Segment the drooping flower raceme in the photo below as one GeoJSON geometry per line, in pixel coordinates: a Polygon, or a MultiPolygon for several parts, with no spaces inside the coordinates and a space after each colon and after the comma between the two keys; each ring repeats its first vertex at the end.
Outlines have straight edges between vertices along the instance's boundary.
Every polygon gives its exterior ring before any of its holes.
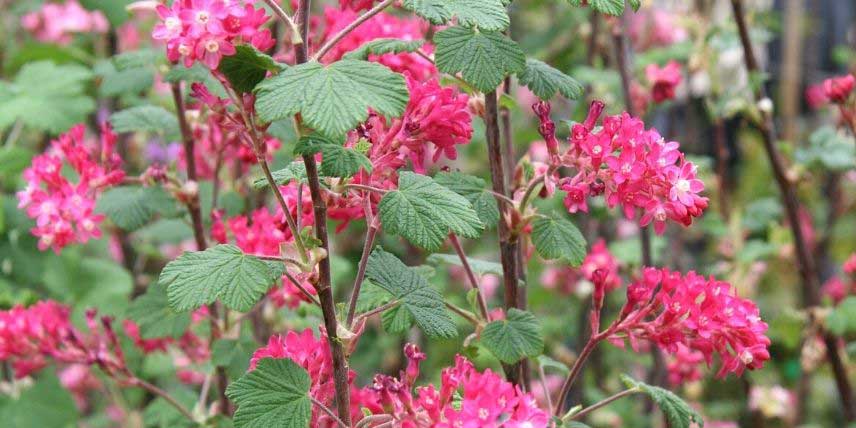
{"type": "Polygon", "coordinates": [[[235,44],[247,43],[262,51],[270,49],[275,43],[268,29],[262,28],[269,18],[262,8],[256,9],[251,2],[219,0],[175,0],[171,6],[159,5],[156,10],[161,21],[153,28],[152,37],[166,43],[167,58],[174,63],[182,60],[188,68],[198,61],[213,69],[217,68],[222,57],[232,55],[236,52],[235,44]]]}
{"type": "MultiPolygon", "coordinates": [[[[345,144],[350,147],[368,143],[367,156],[372,164],[371,174],[361,170],[353,179],[353,183],[367,185],[383,189],[395,189],[398,181],[397,171],[410,162],[415,172],[425,172],[428,162],[437,162],[443,157],[454,160],[457,156],[457,146],[469,143],[472,136],[472,119],[468,107],[468,96],[452,88],[441,86],[436,78],[422,82],[404,73],[410,93],[410,99],[402,117],[389,120],[374,114],[356,130],[351,132],[345,144]]],[[[354,192],[343,195],[332,194],[328,204],[328,212],[333,219],[344,220],[343,227],[348,221],[364,217],[366,209],[372,209],[380,201],[377,194],[362,195],[354,192]]]]}
{"type": "Polygon", "coordinates": [[[576,175],[562,179],[559,187],[566,192],[564,203],[570,213],[579,211],[588,212],[588,197],[604,194],[608,207],[621,206],[626,217],[633,220],[641,210],[640,225],[644,226],[653,223],[655,231],[659,234],[663,233],[668,219],[689,226],[694,218],[700,216],[708,204],[708,199],[699,195],[704,188],[703,182],[697,177],[697,168],[693,163],[686,160],[677,142],[668,142],[654,129],[645,130],[644,122],[625,113],[606,117],[600,129],[595,129],[595,124],[604,107],[602,103],[594,101],[585,122],[573,125],[569,139],[570,147],[561,158],[561,165],[573,168],[577,171],[576,175]]]}
{"type": "Polygon", "coordinates": [[[108,317],[102,317],[99,324],[94,311],[87,311],[86,316],[89,332],[85,334],[77,330],[70,321],[70,308],[56,302],[47,300],[38,302],[30,307],[16,306],[9,310],[0,312],[0,361],[9,361],[17,378],[26,376],[45,367],[52,359],[57,362],[71,364],[97,365],[108,373],[125,370],[124,358],[108,317]]]}
{"type": "Polygon", "coordinates": [[[765,334],[769,325],[761,320],[759,311],[754,302],[737,296],[730,284],[690,272],[685,275],[665,269],[645,268],[642,277],[627,287],[627,301],[617,321],[610,327],[608,340],[622,347],[626,340],[635,348],[643,341],[652,342],[669,354],[675,354],[685,362],[695,355],[694,351],[700,352],[707,363],[711,365],[714,355],[718,355],[722,363],[717,376],[724,376],[731,372],[739,376],[746,369],[759,369],[770,357],[768,347],[771,342],[765,334]]]}
{"type": "Polygon", "coordinates": [[[36,156],[31,165],[23,174],[28,186],[18,193],[19,208],[26,208],[27,214],[37,222],[31,233],[39,238],[38,246],[42,251],[51,248],[57,253],[64,247],[73,243],[85,243],[91,238],[98,238],[102,235],[99,226],[105,216],[94,212],[96,200],[103,190],[122,181],[125,174],[120,168],[121,160],[114,150],[117,137],[107,125],[103,126],[99,144],[85,138],[85,127],[81,123],[52,142],[46,153],[36,156]],[[77,182],[72,182],[63,170],[65,166],[69,168],[77,175],[77,182]]]}
{"type": "Polygon", "coordinates": [[[549,421],[549,415],[538,407],[533,396],[520,389],[489,369],[483,372],[476,370],[472,363],[460,355],[456,357],[454,366],[444,369],[441,374],[441,383],[439,390],[433,385],[416,387],[414,392],[414,383],[419,373],[419,362],[426,357],[415,345],[407,344],[404,350],[409,362],[406,370],[397,378],[385,375],[376,375],[372,387],[377,393],[384,411],[392,415],[394,427],[423,428],[545,428],[549,421]]]}
{"type": "Polygon", "coordinates": [[[649,64],[645,70],[647,79],[651,85],[651,94],[652,98],[655,103],[661,103],[668,100],[674,99],[677,86],[681,83],[682,78],[681,65],[677,62],[673,60],[668,62],[665,66],[660,67],[656,64],[649,64]]]}

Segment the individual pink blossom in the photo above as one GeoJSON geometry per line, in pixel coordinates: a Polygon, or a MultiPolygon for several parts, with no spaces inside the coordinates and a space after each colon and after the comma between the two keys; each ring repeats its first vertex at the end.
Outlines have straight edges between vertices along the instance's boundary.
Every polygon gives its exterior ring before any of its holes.
{"type": "Polygon", "coordinates": [[[603,286],[606,293],[621,286],[622,281],[619,275],[620,266],[616,257],[609,252],[605,241],[600,238],[592,247],[580,266],[576,268],[568,266],[555,266],[549,265],[542,274],[541,282],[546,288],[555,289],[565,294],[571,294],[577,291],[580,281],[585,280],[593,284],[597,278],[599,285],[603,286]]]}
{"type": "Polygon", "coordinates": [[[235,46],[244,43],[249,44],[262,51],[272,48],[275,43],[269,29],[263,28],[269,18],[262,8],[257,9],[251,4],[243,5],[244,1],[221,0],[175,0],[171,6],[158,5],[156,9],[160,22],[152,29],[152,38],[166,43],[167,57],[172,62],[182,61],[188,68],[196,62],[201,62],[212,70],[217,68],[222,57],[233,55],[236,51],[235,46]]]}
{"type": "Polygon", "coordinates": [[[679,344],[676,352],[670,355],[666,364],[669,383],[676,386],[682,385],[688,382],[696,381],[702,379],[702,373],[698,366],[704,361],[704,354],[700,351],[691,349],[683,344],[679,344]]]}
{"type": "Polygon", "coordinates": [[[842,269],[846,274],[851,275],[856,274],[856,253],[852,253],[846,260],[842,266],[842,269]]]}
{"type": "Polygon", "coordinates": [[[85,139],[85,128],[82,124],[74,127],[67,133],[54,140],[46,152],[33,158],[31,166],[24,171],[23,176],[27,183],[26,188],[18,193],[19,208],[26,208],[27,215],[36,220],[36,226],[30,231],[39,238],[38,247],[43,251],[51,247],[56,253],[69,244],[86,242],[90,239],[102,237],[99,227],[104,218],[104,214],[96,214],[94,210],[97,198],[106,188],[119,184],[126,174],[120,169],[121,160],[115,150],[116,136],[107,125],[103,125],[100,143],[85,139]],[[65,166],[69,167],[77,174],[77,182],[72,182],[61,172],[65,166]]]}
{"type": "Polygon", "coordinates": [[[39,10],[24,15],[21,19],[21,26],[28,31],[38,40],[42,42],[55,43],[62,45],[70,45],[75,34],[100,33],[106,33],[109,27],[106,17],[99,11],[88,11],[81,6],[77,0],[68,0],[63,3],[44,3],[39,10]]]}
{"type": "Polygon", "coordinates": [[[846,101],[856,85],[856,77],[851,74],[835,77],[824,80],[823,86],[826,97],[832,102],[840,104],[846,101]]]}
{"type": "Polygon", "coordinates": [[[681,83],[682,77],[681,65],[672,59],[662,68],[655,64],[649,64],[645,70],[647,79],[652,86],[651,90],[652,98],[655,103],[661,103],[674,98],[677,86],[681,83]]]}
{"type": "MultiPolygon", "coordinates": [[[[424,40],[428,29],[427,22],[416,18],[405,18],[382,12],[372,17],[347,35],[339,42],[321,59],[325,62],[331,62],[340,59],[345,53],[355,50],[367,42],[381,38],[392,38],[404,40],[424,40]]],[[[430,61],[415,53],[400,53],[398,54],[370,55],[368,59],[385,65],[394,71],[401,73],[408,72],[414,78],[420,81],[437,76],[436,68],[430,61]]],[[[324,42],[350,24],[359,16],[359,9],[345,8],[339,9],[327,6],[324,10],[324,29],[316,46],[320,46],[324,42]]],[[[420,49],[427,54],[431,54],[434,46],[426,44],[420,49]]],[[[372,1],[368,0],[369,6],[372,1]]]]}
{"type": "Polygon", "coordinates": [[[86,410],[89,405],[88,395],[92,391],[101,388],[102,384],[92,371],[90,366],[83,364],[71,364],[61,370],[58,377],[62,386],[71,393],[76,405],[79,410],[86,410]]]}
{"type": "Polygon", "coordinates": [[[813,109],[817,109],[825,105],[830,101],[826,94],[826,92],[823,83],[808,86],[805,91],[805,99],[807,104],[813,109]]]}
{"type": "Polygon", "coordinates": [[[673,355],[680,352],[697,351],[702,354],[706,363],[711,364],[714,355],[718,355],[721,362],[718,377],[732,373],[739,375],[746,369],[759,369],[770,357],[769,351],[770,339],[766,337],[767,324],[761,320],[758,308],[752,301],[738,297],[730,284],[690,272],[685,275],[665,269],[645,268],[642,276],[627,287],[627,301],[619,317],[608,330],[609,340],[622,347],[627,340],[635,349],[643,341],[653,342],[666,352],[673,355]]]}

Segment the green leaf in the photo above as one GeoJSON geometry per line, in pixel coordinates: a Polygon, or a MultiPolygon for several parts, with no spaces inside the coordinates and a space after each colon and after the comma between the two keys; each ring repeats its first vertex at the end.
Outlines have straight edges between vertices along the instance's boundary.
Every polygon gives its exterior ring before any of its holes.
{"type": "Polygon", "coordinates": [[[425,43],[421,40],[406,40],[390,38],[378,38],[365,43],[356,49],[343,55],[342,59],[361,60],[367,60],[370,55],[395,54],[409,52],[415,52],[425,43]]]}
{"type": "Polygon", "coordinates": [[[856,167],[856,152],[854,148],[856,141],[852,136],[838,131],[833,126],[823,126],[812,133],[807,146],[797,148],[795,156],[799,162],[813,166],[820,166],[831,171],[846,171],[856,167]]]}
{"type": "Polygon", "coordinates": [[[365,155],[354,149],[343,147],[343,145],[319,134],[312,134],[300,138],[294,149],[295,154],[306,155],[312,155],[316,153],[322,153],[322,159],[320,171],[322,175],[332,177],[348,178],[356,174],[362,169],[371,173],[372,167],[371,162],[365,155]]]}
{"type": "Polygon", "coordinates": [[[494,90],[508,74],[524,71],[525,65],[525,57],[522,50],[515,42],[499,32],[477,31],[467,28],[454,26],[439,32],[433,37],[436,45],[435,58],[437,68],[444,73],[451,74],[461,73],[463,79],[482,92],[488,92],[494,90]]]}
{"type": "Polygon", "coordinates": [[[666,417],[668,424],[671,428],[691,428],[693,421],[697,424],[699,428],[703,428],[704,424],[703,418],[692,408],[679,397],[670,391],[659,387],[648,385],[642,382],[637,381],[626,375],[621,375],[622,382],[629,388],[637,388],[643,393],[649,396],[659,407],[666,417]]]}
{"type": "Polygon", "coordinates": [[[456,172],[442,172],[435,175],[434,180],[439,184],[466,198],[470,201],[482,222],[489,227],[496,225],[500,218],[500,214],[496,198],[486,187],[486,182],[481,178],[456,172]]]}
{"type": "Polygon", "coordinates": [[[125,52],[114,56],[110,59],[117,71],[123,71],[136,68],[144,68],[151,67],[158,59],[161,56],[159,52],[152,49],[140,49],[135,51],[125,52]]]}
{"type": "Polygon", "coordinates": [[[235,245],[223,244],[198,252],[186,252],[175,260],[167,264],[161,272],[159,281],[167,286],[170,307],[178,311],[194,310],[204,305],[212,303],[219,298],[229,308],[244,312],[252,308],[255,304],[279,277],[270,264],[256,257],[245,254],[235,245]]]}
{"type": "Polygon", "coordinates": [[[179,125],[175,114],[168,111],[162,107],[151,105],[143,105],[126,109],[112,114],[110,118],[110,122],[116,133],[139,132],[156,133],[162,135],[167,138],[177,137],[179,134],[179,125]]]}
{"type": "Polygon", "coordinates": [[[87,68],[74,64],[56,65],[48,60],[25,64],[11,83],[0,82],[0,130],[19,120],[28,127],[57,134],[61,133],[77,123],[85,121],[87,117],[96,107],[94,100],[85,94],[85,84],[93,78],[92,72],[87,68]]]}
{"type": "Polygon", "coordinates": [[[372,252],[367,263],[366,276],[372,283],[388,292],[397,300],[402,303],[399,307],[384,313],[383,317],[385,326],[390,326],[390,332],[402,332],[410,325],[409,321],[410,317],[427,336],[437,338],[451,338],[457,336],[457,331],[454,323],[447,311],[441,294],[435,289],[431,287],[425,277],[412,268],[408,267],[395,256],[379,247],[372,252]],[[388,321],[388,317],[394,318],[394,322],[388,321]]]}
{"type": "Polygon", "coordinates": [[[328,136],[342,136],[357,125],[367,119],[369,109],[389,118],[400,116],[404,112],[409,96],[404,77],[379,64],[355,60],[341,60],[326,66],[316,62],[304,63],[287,69],[272,78],[262,81],[256,88],[257,97],[255,107],[260,117],[268,122],[291,117],[299,112],[306,125],[328,136]]]}
{"type": "Polygon", "coordinates": [[[435,25],[444,25],[456,17],[458,24],[468,27],[476,27],[486,30],[500,31],[508,27],[509,19],[505,3],[501,0],[403,0],[402,6],[412,11],[435,25]]]}
{"type": "Polygon", "coordinates": [[[570,370],[567,365],[551,358],[545,355],[539,355],[536,359],[540,367],[545,369],[550,368],[555,370],[566,377],[569,374],[570,370]]]}
{"type": "Polygon", "coordinates": [[[525,70],[518,74],[520,84],[528,88],[537,96],[543,100],[548,100],[554,96],[557,92],[569,99],[576,99],[582,95],[583,91],[583,86],[573,78],[543,62],[535,59],[527,58],[525,70]]]}
{"type": "MultiPolygon", "coordinates": [[[[116,56],[113,61],[107,60],[102,60],[97,62],[94,68],[94,72],[98,77],[98,85],[99,95],[107,97],[117,96],[125,94],[137,94],[142,93],[150,89],[154,82],[154,69],[150,67],[130,67],[119,70],[115,62],[116,56]]],[[[130,59],[125,59],[122,65],[130,65],[130,59]]]]}
{"type": "Polygon", "coordinates": [[[237,45],[235,54],[223,57],[218,68],[237,91],[244,92],[252,92],[256,85],[265,78],[268,72],[278,72],[283,68],[281,64],[276,63],[270,56],[260,52],[250,45],[237,45]]]}
{"type": "Polygon", "coordinates": [[[138,229],[148,223],[156,213],[169,213],[175,209],[175,200],[162,188],[158,186],[126,186],[113,188],[107,191],[98,199],[96,211],[107,215],[114,224],[125,231],[132,231],[138,229]]]}
{"type": "Polygon", "coordinates": [[[252,355],[258,347],[257,343],[250,339],[218,339],[213,343],[211,353],[211,362],[216,366],[225,368],[230,378],[235,379],[240,378],[248,369],[252,355]]]}
{"type": "MultiPolygon", "coordinates": [[[[588,0],[588,5],[594,10],[608,15],[619,16],[624,12],[625,4],[625,0],[588,0]]],[[[574,6],[582,6],[582,0],[569,0],[570,4],[574,6]]],[[[635,10],[639,8],[640,0],[630,0],[631,4],[635,10]]]]}
{"type": "Polygon", "coordinates": [[[71,395],[67,390],[63,388],[56,376],[47,369],[31,387],[24,389],[16,399],[4,394],[0,398],[0,417],[3,421],[3,426],[19,428],[65,428],[77,425],[79,413],[71,395]]]}
{"type": "Polygon", "coordinates": [[[463,237],[477,238],[484,227],[467,199],[438,184],[429,177],[409,172],[401,172],[399,179],[399,189],[386,194],[381,200],[378,206],[380,218],[384,228],[390,233],[400,235],[415,245],[430,251],[438,250],[451,231],[463,237]]]}
{"type": "Polygon", "coordinates": [[[167,287],[159,283],[154,283],[148,287],[146,293],[136,298],[127,309],[126,315],[139,326],[140,336],[144,339],[163,337],[169,337],[178,338],[186,332],[191,322],[191,314],[187,312],[177,312],[170,308],[167,295],[167,287]]]}
{"type": "MultiPolygon", "coordinates": [[[[503,274],[502,265],[498,263],[482,260],[466,257],[470,267],[475,274],[481,276],[489,273],[497,275],[501,277],[503,274]]],[[[431,265],[448,264],[458,266],[462,266],[462,262],[457,254],[443,254],[437,253],[429,255],[426,261],[431,265]]]]}
{"type": "MultiPolygon", "coordinates": [[[[307,177],[305,164],[301,161],[296,161],[291,163],[284,168],[273,172],[271,174],[277,184],[284,185],[292,181],[306,181],[307,177]]],[[[267,188],[270,184],[264,176],[253,181],[253,187],[257,189],[267,188]]]]}
{"type": "Polygon", "coordinates": [[[826,326],[831,332],[838,336],[844,336],[856,332],[856,296],[849,296],[833,309],[826,318],[826,326]]]}
{"type": "Polygon", "coordinates": [[[638,11],[641,6],[641,0],[628,0],[629,5],[630,4],[634,11],[638,11]]]}
{"type": "Polygon", "coordinates": [[[307,428],[310,422],[312,406],[309,396],[311,380],[307,372],[292,360],[266,358],[259,361],[256,368],[228,386],[226,393],[228,397],[236,403],[237,407],[234,417],[235,428],[307,428]]]}
{"type": "Polygon", "coordinates": [[[586,255],[586,241],[576,226],[567,219],[552,217],[540,217],[533,222],[532,235],[532,241],[539,255],[546,259],[560,259],[574,266],[581,264],[586,255]]]}
{"type": "Polygon", "coordinates": [[[514,308],[510,308],[504,320],[493,321],[487,324],[481,334],[481,340],[484,346],[501,361],[508,364],[513,364],[525,357],[535,357],[543,352],[544,342],[540,324],[532,313],[514,308]]]}

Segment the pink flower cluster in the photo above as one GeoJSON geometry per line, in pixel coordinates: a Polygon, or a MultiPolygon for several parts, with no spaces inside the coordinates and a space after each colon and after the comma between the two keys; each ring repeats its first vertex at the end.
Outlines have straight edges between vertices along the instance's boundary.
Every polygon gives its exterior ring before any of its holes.
{"type": "Polygon", "coordinates": [[[413,393],[414,383],[419,374],[419,363],[426,357],[414,344],[407,344],[404,350],[410,363],[398,379],[385,375],[376,375],[372,387],[379,396],[379,400],[385,412],[393,416],[393,426],[412,428],[546,428],[550,419],[549,415],[537,406],[535,399],[531,394],[526,393],[489,369],[483,372],[477,371],[471,362],[460,355],[456,357],[454,366],[444,369],[441,374],[441,384],[439,390],[433,385],[417,387],[413,393]]]}
{"type": "MultiPolygon", "coordinates": [[[[405,72],[410,95],[409,103],[402,117],[389,120],[375,114],[356,130],[350,133],[346,145],[352,148],[364,140],[371,144],[367,154],[372,163],[372,173],[362,171],[353,178],[353,183],[367,185],[385,189],[394,189],[397,185],[397,171],[410,161],[415,172],[425,172],[427,162],[437,162],[442,157],[457,159],[457,145],[468,144],[472,136],[472,119],[468,107],[469,96],[452,88],[441,86],[435,77],[422,83],[405,72]]],[[[371,209],[380,200],[376,194],[364,195],[353,193],[342,196],[333,195],[327,206],[331,218],[347,221],[364,217],[366,209],[371,209]]]]}
{"type": "MultiPolygon", "coordinates": [[[[327,406],[332,407],[335,400],[335,392],[332,357],[327,342],[326,336],[317,339],[310,328],[300,333],[290,331],[284,336],[279,335],[271,336],[266,346],[258,349],[254,353],[250,362],[250,370],[254,370],[258,362],[265,358],[290,359],[307,371],[311,379],[310,396],[327,406]]],[[[363,418],[362,407],[378,414],[382,410],[377,406],[375,394],[370,389],[351,386],[351,419],[356,422],[363,418]]],[[[313,406],[311,422],[310,426],[321,428],[332,428],[337,426],[336,422],[327,414],[313,406]]],[[[350,380],[357,376],[352,370],[350,380]]]]}
{"type": "Polygon", "coordinates": [[[598,272],[598,279],[604,286],[605,293],[621,286],[622,282],[619,273],[619,262],[609,251],[604,240],[600,239],[595,243],[579,268],[564,266],[550,266],[541,274],[541,282],[545,287],[558,290],[567,294],[573,293],[577,288],[580,280],[584,279],[591,282],[595,282],[595,273],[598,272]]]}
{"type": "Polygon", "coordinates": [[[66,45],[71,43],[75,34],[96,33],[106,33],[109,27],[106,17],[99,11],[89,11],[85,9],[75,0],[68,0],[63,3],[44,3],[39,10],[23,15],[21,19],[21,26],[28,31],[38,40],[42,42],[66,45]]]}
{"type": "MultiPolygon", "coordinates": [[[[766,336],[767,324],[761,320],[758,308],[752,301],[736,296],[730,284],[690,272],[685,275],[665,269],[645,268],[642,277],[627,287],[627,301],[619,317],[608,330],[608,340],[621,347],[627,339],[635,350],[642,341],[650,341],[685,363],[698,357],[696,351],[702,354],[707,364],[711,364],[714,354],[718,354],[722,364],[717,376],[724,376],[730,373],[741,374],[746,369],[759,369],[770,357],[768,349],[771,342],[766,336]]],[[[694,373],[683,368],[679,371],[693,377],[694,373]]]]}
{"type": "Polygon", "coordinates": [[[609,207],[621,206],[626,217],[631,220],[641,211],[640,225],[644,226],[653,223],[657,234],[663,233],[667,219],[689,226],[694,218],[700,216],[708,204],[708,198],[698,195],[705,187],[696,174],[696,166],[684,158],[677,142],[666,142],[656,129],[645,130],[644,122],[625,113],[605,118],[601,129],[595,131],[595,124],[604,107],[602,103],[594,101],[585,122],[572,127],[569,140],[570,148],[561,158],[561,165],[576,168],[577,175],[560,180],[560,188],[567,193],[563,203],[571,214],[579,211],[588,212],[588,197],[604,194],[609,207]]]}
{"type": "Polygon", "coordinates": [[[0,361],[9,361],[17,378],[24,377],[45,367],[51,358],[58,362],[70,364],[98,365],[108,373],[125,370],[124,358],[108,317],[101,318],[100,327],[94,311],[89,311],[86,315],[89,334],[85,335],[79,332],[70,322],[70,308],[50,300],[38,302],[28,308],[18,305],[7,311],[0,311],[0,361]]]}
{"type": "MultiPolygon", "coordinates": [[[[402,18],[386,13],[378,13],[346,36],[329,51],[322,59],[326,62],[331,62],[339,59],[345,54],[358,48],[365,43],[380,38],[392,38],[404,40],[423,40],[429,27],[425,21],[414,18],[402,18]]],[[[421,81],[437,75],[437,71],[431,62],[415,53],[401,53],[397,54],[370,55],[369,60],[380,63],[399,73],[409,72],[413,77],[421,81]]],[[[359,16],[358,9],[339,9],[327,6],[324,11],[325,26],[320,41],[325,41],[353,22],[359,16]]],[[[433,51],[433,45],[423,45],[422,50],[429,54],[433,51]]],[[[322,42],[315,45],[320,47],[322,42]]]]}
{"type": "Polygon", "coordinates": [[[682,28],[679,21],[681,17],[676,13],[669,10],[657,8],[646,8],[636,13],[631,14],[629,30],[629,36],[633,42],[634,48],[638,51],[643,51],[650,48],[668,46],[685,40],[689,37],[686,29],[682,28]]]}
{"type": "Polygon", "coordinates": [[[850,255],[843,265],[842,269],[847,278],[843,279],[836,275],[828,279],[824,284],[822,288],[822,293],[830,298],[834,304],[838,304],[850,295],[856,294],[856,253],[850,255]]]}
{"type": "Polygon", "coordinates": [[[275,43],[269,30],[262,28],[269,18],[263,8],[256,9],[251,2],[246,4],[241,0],[175,0],[170,7],[163,5],[157,6],[157,12],[161,20],[154,28],[152,34],[154,39],[166,42],[168,60],[174,62],[183,61],[188,68],[198,61],[213,69],[217,68],[222,57],[235,54],[235,44],[249,43],[261,51],[269,50],[275,43]]]}
{"type": "MultiPolygon", "coordinates": [[[[169,337],[160,337],[145,339],[141,336],[138,325],[131,320],[125,319],[122,324],[124,332],[133,342],[135,346],[146,354],[157,353],[165,353],[169,351],[171,344],[176,352],[170,352],[176,369],[176,374],[179,380],[187,384],[202,384],[206,375],[194,365],[200,365],[206,363],[210,358],[209,346],[207,341],[190,330],[186,331],[180,338],[176,339],[169,337]]],[[[207,308],[203,307],[195,312],[193,318],[194,324],[207,317],[207,308]]]]}
{"type": "Polygon", "coordinates": [[[806,100],[810,107],[815,108],[821,107],[831,102],[837,104],[844,104],[849,98],[856,84],[856,77],[850,73],[846,75],[829,78],[820,83],[808,87],[805,94],[806,100]]]}
{"type": "MultiPolygon", "coordinates": [[[[229,160],[238,160],[241,173],[247,173],[250,167],[259,162],[248,136],[251,131],[247,129],[240,112],[232,108],[232,101],[218,97],[210,92],[204,84],[196,82],[191,85],[191,96],[200,103],[194,107],[200,112],[199,119],[191,122],[192,133],[196,142],[194,156],[198,176],[204,178],[213,178],[229,160]]],[[[275,151],[281,147],[280,141],[265,134],[263,143],[265,155],[271,159],[275,151]]],[[[251,114],[254,110],[254,96],[250,94],[243,94],[240,100],[243,109],[251,114]]],[[[181,165],[186,166],[187,155],[182,149],[179,156],[181,165]]],[[[223,79],[224,85],[229,83],[223,79]]],[[[263,126],[259,131],[265,131],[263,126]]]]}
{"type": "MultiPolygon", "coordinates": [[[[272,256],[280,256],[284,245],[294,241],[280,208],[273,214],[265,207],[254,210],[249,217],[241,215],[222,221],[222,213],[214,212],[211,236],[220,243],[228,243],[228,233],[231,232],[237,246],[245,253],[272,256]]],[[[314,224],[311,196],[308,189],[304,187],[299,206],[301,210],[298,214],[298,187],[292,183],[288,186],[281,186],[280,190],[294,218],[300,217],[300,225],[309,226],[314,224]]],[[[281,307],[285,306],[294,308],[307,299],[285,274],[282,278],[282,286],[273,288],[269,294],[273,302],[281,307]]],[[[316,293],[305,273],[295,270],[289,270],[291,276],[300,281],[302,286],[311,293],[316,293]]]]}
{"type": "Polygon", "coordinates": [[[28,186],[18,193],[19,208],[26,208],[27,215],[36,220],[36,226],[30,231],[40,239],[38,245],[41,250],[51,248],[58,253],[63,247],[76,242],[85,243],[91,238],[98,238],[102,235],[98,225],[105,219],[103,215],[94,213],[96,199],[105,188],[119,184],[126,174],[120,169],[121,160],[115,151],[116,136],[107,125],[103,126],[99,147],[94,147],[95,143],[84,139],[85,127],[81,123],[52,142],[47,152],[34,158],[31,166],[22,173],[28,186]],[[73,183],[63,172],[64,165],[70,167],[77,176],[77,183],[73,183]]]}
{"type": "Polygon", "coordinates": [[[649,64],[645,70],[646,76],[651,87],[651,94],[652,98],[655,103],[661,103],[668,100],[674,99],[676,89],[682,80],[682,71],[681,64],[671,59],[665,66],[661,67],[656,64],[649,64]]]}

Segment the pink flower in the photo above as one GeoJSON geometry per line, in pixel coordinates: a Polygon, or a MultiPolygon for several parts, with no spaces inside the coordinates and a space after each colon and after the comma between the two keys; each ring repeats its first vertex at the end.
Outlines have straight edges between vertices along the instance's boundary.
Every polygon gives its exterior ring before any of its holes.
{"type": "Polygon", "coordinates": [[[668,62],[665,66],[661,68],[656,64],[650,64],[645,68],[646,76],[652,87],[652,97],[655,103],[660,103],[667,100],[673,99],[675,95],[675,90],[681,82],[682,78],[681,65],[677,62],[673,60],[668,62]]]}
{"type": "MultiPolygon", "coordinates": [[[[321,59],[325,62],[331,62],[340,59],[345,53],[355,50],[365,43],[380,38],[393,38],[405,40],[424,40],[429,26],[425,21],[414,18],[403,18],[382,12],[372,17],[349,34],[338,43],[321,59]]],[[[369,60],[380,63],[399,73],[409,72],[412,77],[419,81],[423,81],[438,74],[431,62],[414,53],[401,53],[397,54],[370,55],[369,60]]],[[[359,15],[358,10],[363,6],[355,4],[355,8],[347,8],[337,9],[329,6],[324,8],[324,31],[319,35],[320,41],[313,46],[320,46],[328,39],[354,21],[359,15]]],[[[429,44],[421,48],[425,53],[429,54],[433,52],[433,47],[429,44]]],[[[372,0],[360,0],[367,3],[362,3],[370,7],[372,0]]]]}
{"type": "MultiPolygon", "coordinates": [[[[483,372],[477,371],[470,362],[461,356],[456,356],[455,365],[442,371],[439,390],[433,385],[417,387],[414,392],[412,383],[406,380],[411,378],[398,379],[384,375],[376,375],[372,388],[376,392],[383,409],[392,416],[394,426],[413,428],[451,428],[455,427],[472,428],[492,427],[497,428],[545,428],[550,420],[549,415],[538,407],[534,398],[489,369],[483,372]]],[[[408,345],[413,350],[415,345],[408,345]]]]}
{"type": "Polygon", "coordinates": [[[72,42],[74,34],[97,33],[106,33],[109,25],[105,16],[99,11],[88,11],[79,4],[77,0],[67,0],[64,4],[50,3],[44,3],[38,11],[26,14],[21,19],[21,26],[31,33],[38,40],[42,42],[55,43],[62,45],[68,45],[72,42]]]}
{"type": "Polygon", "coordinates": [[[119,184],[126,174],[119,168],[121,160],[114,151],[116,137],[107,125],[103,125],[100,146],[84,138],[85,128],[82,124],[76,126],[52,142],[47,152],[33,158],[32,165],[23,172],[27,187],[17,194],[20,208],[26,208],[27,215],[36,220],[36,226],[30,231],[40,239],[38,245],[41,250],[51,248],[58,253],[65,246],[74,243],[84,243],[91,239],[101,237],[100,225],[105,215],[94,213],[96,199],[106,188],[119,184]],[[64,165],[68,165],[78,176],[78,183],[73,183],[61,173],[64,165]]]}
{"type": "Polygon", "coordinates": [[[235,44],[248,43],[263,51],[273,47],[274,42],[268,29],[262,28],[269,19],[262,8],[256,9],[251,4],[243,5],[238,2],[223,0],[175,0],[170,7],[158,5],[156,9],[161,21],[153,27],[152,35],[154,39],[166,42],[167,56],[170,61],[177,62],[183,59],[185,66],[190,67],[197,61],[201,62],[211,69],[217,68],[223,56],[231,56],[236,52],[235,44]]]}
{"type": "Polygon", "coordinates": [[[626,217],[631,220],[641,211],[640,225],[644,226],[654,222],[656,233],[663,233],[667,218],[685,225],[691,224],[694,217],[700,216],[708,204],[708,199],[699,195],[704,188],[702,181],[697,178],[695,165],[685,160],[676,142],[666,142],[655,129],[645,130],[643,122],[625,113],[604,118],[602,128],[596,131],[594,126],[603,108],[603,103],[594,102],[585,123],[572,126],[569,141],[570,147],[555,166],[564,166],[576,170],[576,175],[560,180],[560,188],[568,193],[563,203],[570,213],[587,210],[587,197],[604,194],[609,207],[621,206],[626,217]]]}
{"type": "Polygon", "coordinates": [[[856,84],[856,78],[851,74],[835,77],[823,81],[823,86],[826,97],[831,101],[835,103],[843,103],[846,101],[856,84]]]}
{"type": "MultiPolygon", "coordinates": [[[[626,338],[635,349],[641,341],[653,342],[666,352],[673,355],[684,353],[679,357],[684,365],[699,352],[703,355],[704,361],[710,364],[714,355],[718,355],[722,363],[717,376],[724,376],[731,372],[739,375],[746,369],[759,369],[770,356],[768,349],[771,341],[765,336],[768,326],[761,320],[758,308],[752,301],[736,296],[730,284],[701,276],[691,272],[685,275],[665,269],[645,268],[643,276],[627,288],[627,301],[619,318],[609,330],[609,341],[622,347],[626,338]]],[[[680,367],[682,373],[687,371],[687,367],[680,367]]]]}
{"type": "Polygon", "coordinates": [[[817,109],[823,106],[829,102],[823,83],[811,85],[806,88],[805,93],[805,99],[807,104],[813,109],[817,109]]]}

